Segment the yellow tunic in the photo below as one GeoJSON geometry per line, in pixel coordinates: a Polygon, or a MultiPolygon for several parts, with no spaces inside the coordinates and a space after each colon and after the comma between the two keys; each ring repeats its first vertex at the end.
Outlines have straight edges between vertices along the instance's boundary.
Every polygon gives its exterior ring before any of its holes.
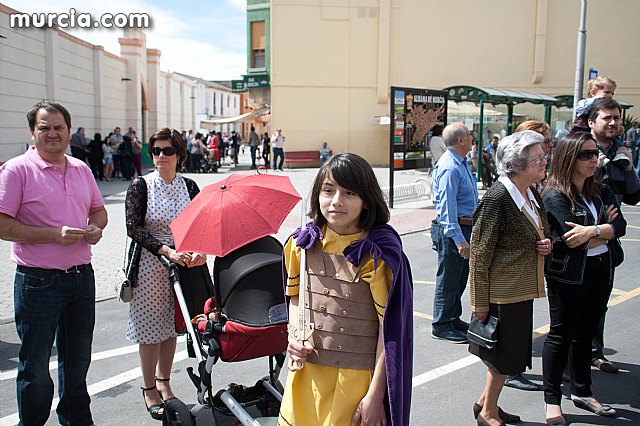
{"type": "MultiPolygon", "coordinates": [[[[317,365],[307,362],[302,370],[288,373],[281,409],[278,421],[278,426],[312,426],[349,425],[358,405],[367,392],[373,376],[373,370],[359,370],[317,365]]],[[[376,271],[372,259],[368,259],[361,269],[359,282],[354,284],[369,284],[379,318],[382,321],[392,279],[392,272],[382,260],[378,258],[376,271]]],[[[300,250],[290,238],[284,249],[287,274],[289,278],[286,291],[287,296],[294,296],[298,294],[299,286],[299,268],[300,250]]],[[[340,235],[324,226],[323,252],[331,254],[342,254],[343,249],[352,241],[362,238],[363,233],[340,235]]]]}

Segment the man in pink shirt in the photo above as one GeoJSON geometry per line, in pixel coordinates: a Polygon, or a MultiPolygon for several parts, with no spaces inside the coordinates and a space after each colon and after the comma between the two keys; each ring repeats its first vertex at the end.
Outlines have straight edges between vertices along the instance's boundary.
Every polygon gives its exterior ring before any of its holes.
{"type": "Polygon", "coordinates": [[[6,162],[0,169],[0,239],[12,242],[11,259],[17,263],[14,286],[15,327],[21,340],[17,378],[17,399],[21,425],[42,425],[46,423],[51,409],[54,388],[48,365],[54,338],[57,344],[59,388],[60,400],[56,410],[60,424],[91,425],[90,398],[87,391],[86,378],[91,358],[91,348],[95,317],[95,280],[91,262],[91,246],[99,242],[107,222],[107,215],[103,200],[90,170],[85,163],[64,153],[70,141],[71,119],[66,108],[55,102],[46,100],[38,103],[26,114],[34,144],[25,153],[6,162]]]}

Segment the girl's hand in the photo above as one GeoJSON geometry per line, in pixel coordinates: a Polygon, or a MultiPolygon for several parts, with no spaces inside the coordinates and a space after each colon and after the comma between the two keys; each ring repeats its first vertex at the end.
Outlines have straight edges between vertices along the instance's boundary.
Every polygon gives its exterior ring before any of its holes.
{"type": "Polygon", "coordinates": [[[356,426],[360,425],[365,426],[387,426],[386,414],[383,401],[382,399],[372,398],[368,392],[362,400],[361,400],[351,421],[351,426],[356,426]]]}
{"type": "Polygon", "coordinates": [[[538,253],[544,256],[551,254],[553,248],[550,239],[543,239],[545,240],[537,241],[536,244],[536,249],[538,253]]]}
{"type": "Polygon", "coordinates": [[[619,215],[618,208],[617,209],[616,205],[610,205],[606,207],[607,216],[609,224],[610,223],[619,215]]]}
{"type": "Polygon", "coordinates": [[[191,258],[188,264],[186,265],[189,267],[195,267],[200,266],[205,264],[207,259],[205,254],[197,253],[193,252],[195,253],[191,253],[191,258]]]}
{"type": "Polygon", "coordinates": [[[290,340],[287,349],[289,356],[289,360],[288,369],[291,371],[297,371],[301,369],[297,364],[304,364],[308,355],[312,352],[313,348],[307,340],[301,343],[296,340],[290,340]]]}
{"type": "Polygon", "coordinates": [[[575,248],[584,244],[588,242],[592,238],[590,228],[570,222],[568,221],[564,223],[573,229],[564,234],[562,238],[566,241],[567,246],[571,248],[575,248]]]}

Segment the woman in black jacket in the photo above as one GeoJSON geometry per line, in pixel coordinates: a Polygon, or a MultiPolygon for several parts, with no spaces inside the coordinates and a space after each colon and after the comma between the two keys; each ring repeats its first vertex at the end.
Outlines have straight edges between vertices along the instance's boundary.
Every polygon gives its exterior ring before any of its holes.
{"type": "Polygon", "coordinates": [[[545,265],[550,315],[550,330],[544,345],[543,356],[544,397],[547,405],[546,411],[547,425],[566,425],[560,406],[562,395],[560,389],[562,374],[568,359],[571,387],[571,399],[576,406],[603,416],[615,416],[615,409],[596,400],[591,390],[591,342],[598,322],[605,311],[612,288],[615,267],[622,260],[617,239],[626,233],[626,225],[613,192],[604,184],[595,181],[594,174],[598,157],[597,145],[590,133],[578,132],[569,135],[559,143],[551,164],[549,178],[543,194],[543,201],[547,209],[553,244],[553,253],[547,257],[545,265]]]}

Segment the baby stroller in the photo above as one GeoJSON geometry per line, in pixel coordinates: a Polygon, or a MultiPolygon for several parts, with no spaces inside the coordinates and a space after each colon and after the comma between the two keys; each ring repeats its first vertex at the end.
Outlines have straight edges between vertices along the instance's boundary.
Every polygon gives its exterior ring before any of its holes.
{"type": "Polygon", "coordinates": [[[214,297],[205,303],[205,314],[196,318],[194,326],[182,293],[177,266],[164,258],[163,262],[170,272],[170,276],[188,331],[187,342],[190,353],[198,362],[197,371],[190,367],[186,370],[197,391],[197,403],[190,409],[178,399],[168,400],[165,404],[163,424],[172,425],[195,425],[195,418],[203,409],[211,409],[215,425],[219,425],[215,412],[236,417],[241,424],[247,426],[275,424],[275,419],[266,419],[278,415],[284,386],[277,379],[284,363],[287,344],[287,318],[282,287],[282,246],[275,238],[268,236],[249,243],[224,256],[215,258],[213,272],[214,297]],[[212,370],[217,361],[235,362],[268,356],[269,367],[268,376],[258,380],[253,386],[232,385],[215,393],[212,387],[212,370]],[[258,411],[260,418],[254,418],[246,411],[250,407],[258,411]]]}

